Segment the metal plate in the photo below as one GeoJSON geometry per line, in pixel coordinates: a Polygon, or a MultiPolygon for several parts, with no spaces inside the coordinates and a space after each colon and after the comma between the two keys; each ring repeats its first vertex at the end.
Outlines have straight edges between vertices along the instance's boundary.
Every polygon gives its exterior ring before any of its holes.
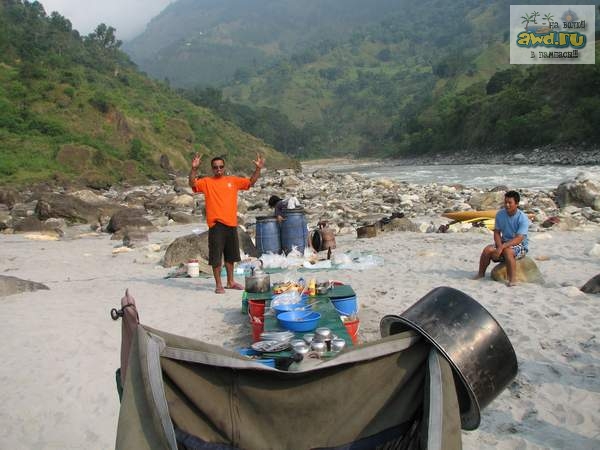
{"type": "Polygon", "coordinates": [[[252,344],[251,347],[254,350],[260,352],[277,352],[285,350],[289,348],[290,346],[289,342],[285,342],[270,340],[264,341],[259,341],[252,344]]]}

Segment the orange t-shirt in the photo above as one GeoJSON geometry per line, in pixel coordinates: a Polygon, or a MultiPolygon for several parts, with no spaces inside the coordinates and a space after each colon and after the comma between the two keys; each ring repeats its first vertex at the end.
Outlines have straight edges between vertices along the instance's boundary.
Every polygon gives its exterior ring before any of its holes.
{"type": "Polygon", "coordinates": [[[239,190],[248,190],[250,187],[250,179],[246,178],[231,176],[223,176],[221,177],[204,177],[196,180],[193,189],[194,192],[201,192],[205,195],[206,207],[206,217],[209,228],[215,225],[216,222],[220,222],[225,225],[234,227],[237,226],[237,208],[238,198],[237,194],[239,190]]]}

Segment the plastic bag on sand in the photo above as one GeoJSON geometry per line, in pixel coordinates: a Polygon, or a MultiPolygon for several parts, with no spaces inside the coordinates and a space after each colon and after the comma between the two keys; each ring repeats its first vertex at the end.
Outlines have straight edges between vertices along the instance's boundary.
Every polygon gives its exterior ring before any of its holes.
{"type": "Polygon", "coordinates": [[[274,295],[271,302],[271,307],[284,304],[295,304],[300,303],[301,299],[301,295],[298,291],[294,290],[289,291],[281,294],[274,295]]]}
{"type": "Polygon", "coordinates": [[[304,250],[304,254],[303,256],[305,260],[309,259],[314,258],[316,254],[315,252],[311,250],[311,248],[307,246],[304,250]]]}
{"type": "Polygon", "coordinates": [[[363,254],[354,251],[349,254],[347,260],[346,258],[344,262],[337,266],[337,268],[344,269],[357,270],[361,270],[383,265],[383,258],[379,256],[375,255],[367,254],[363,254]]]}
{"type": "Polygon", "coordinates": [[[334,253],[331,258],[334,265],[339,266],[346,264],[350,264],[352,263],[352,259],[349,254],[345,253],[334,253]]]}
{"type": "Polygon", "coordinates": [[[263,268],[288,268],[288,261],[285,255],[267,253],[262,255],[260,258],[263,263],[263,268]]]}
{"type": "Polygon", "coordinates": [[[303,267],[309,269],[324,269],[331,268],[332,264],[331,260],[324,260],[322,261],[318,261],[314,263],[314,264],[308,261],[303,262],[303,267]]]}
{"type": "Polygon", "coordinates": [[[300,252],[296,246],[293,246],[291,251],[288,254],[286,258],[287,258],[288,266],[298,266],[302,265],[304,261],[304,257],[302,253],[300,252]]]}

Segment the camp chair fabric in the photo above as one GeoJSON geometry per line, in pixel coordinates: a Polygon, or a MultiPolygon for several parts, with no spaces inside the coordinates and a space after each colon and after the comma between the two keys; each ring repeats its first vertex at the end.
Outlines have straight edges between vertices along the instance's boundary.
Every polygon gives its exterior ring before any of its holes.
{"type": "Polygon", "coordinates": [[[451,368],[430,344],[411,331],[401,333],[343,351],[334,358],[311,365],[299,364],[291,371],[281,371],[253,361],[220,347],[138,325],[132,342],[119,419],[116,444],[116,450],[171,449],[396,449],[461,449],[460,415],[451,368]]]}

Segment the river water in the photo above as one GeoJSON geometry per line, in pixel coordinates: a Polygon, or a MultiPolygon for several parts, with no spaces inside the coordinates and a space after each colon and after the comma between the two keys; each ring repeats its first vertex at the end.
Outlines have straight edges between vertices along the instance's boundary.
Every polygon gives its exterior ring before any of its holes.
{"type": "MultiPolygon", "coordinates": [[[[488,189],[501,185],[506,186],[510,189],[526,188],[527,189],[548,191],[556,188],[561,182],[573,179],[581,172],[590,172],[600,176],[600,166],[571,166],[549,165],[540,166],[530,165],[489,165],[483,164],[461,165],[399,165],[395,163],[337,163],[319,166],[335,172],[342,173],[356,172],[370,178],[385,178],[419,184],[436,183],[442,185],[461,184],[468,187],[474,187],[488,189]]],[[[306,167],[309,171],[318,167],[310,165],[306,167]]]]}

